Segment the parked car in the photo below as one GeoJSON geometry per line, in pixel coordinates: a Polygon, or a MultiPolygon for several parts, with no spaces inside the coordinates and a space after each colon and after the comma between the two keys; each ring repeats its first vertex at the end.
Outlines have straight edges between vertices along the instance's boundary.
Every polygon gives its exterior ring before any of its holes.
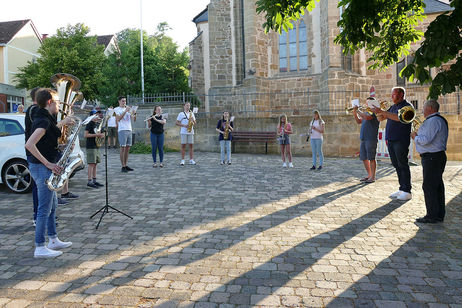
{"type": "MultiPolygon", "coordinates": [[[[24,120],[24,114],[14,114],[2,113],[0,116],[0,172],[1,170],[0,182],[6,185],[9,190],[16,193],[26,193],[31,191],[32,185],[32,178],[29,171],[27,161],[25,150],[25,140],[24,131],[25,127],[24,120]]],[[[78,138],[72,153],[79,153],[84,160],[85,157],[79,145],[79,141],[78,138]]],[[[77,170],[83,169],[83,165],[82,167],[77,170]]]]}

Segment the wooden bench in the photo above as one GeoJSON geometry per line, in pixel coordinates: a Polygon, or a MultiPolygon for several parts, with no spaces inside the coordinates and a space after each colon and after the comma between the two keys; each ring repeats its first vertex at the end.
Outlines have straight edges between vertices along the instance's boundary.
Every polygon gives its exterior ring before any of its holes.
{"type": "Polygon", "coordinates": [[[266,132],[244,131],[233,131],[232,133],[232,137],[233,151],[231,152],[234,152],[234,144],[237,142],[256,142],[265,143],[265,154],[267,154],[268,148],[268,143],[276,142],[277,135],[275,131],[273,132],[266,132]]]}

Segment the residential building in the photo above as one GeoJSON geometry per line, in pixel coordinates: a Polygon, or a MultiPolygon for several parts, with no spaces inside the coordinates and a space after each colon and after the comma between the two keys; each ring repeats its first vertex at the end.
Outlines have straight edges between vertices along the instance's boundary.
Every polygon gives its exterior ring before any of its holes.
{"type": "Polygon", "coordinates": [[[15,112],[18,104],[25,104],[26,95],[26,91],[15,88],[15,76],[18,72],[18,68],[26,65],[28,61],[35,61],[39,56],[37,52],[42,42],[41,36],[30,19],[13,21],[0,22],[0,112],[15,112]]]}

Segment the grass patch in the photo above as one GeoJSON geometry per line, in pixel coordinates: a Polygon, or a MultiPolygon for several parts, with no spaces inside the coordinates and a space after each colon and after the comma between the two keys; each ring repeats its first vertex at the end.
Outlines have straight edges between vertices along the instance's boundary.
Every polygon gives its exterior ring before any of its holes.
{"type": "MultiPolygon", "coordinates": [[[[151,151],[151,146],[152,145],[141,142],[136,142],[130,149],[130,154],[151,154],[152,150],[151,151]]],[[[179,150],[173,149],[168,147],[164,145],[164,153],[169,152],[179,152],[179,150]]]]}

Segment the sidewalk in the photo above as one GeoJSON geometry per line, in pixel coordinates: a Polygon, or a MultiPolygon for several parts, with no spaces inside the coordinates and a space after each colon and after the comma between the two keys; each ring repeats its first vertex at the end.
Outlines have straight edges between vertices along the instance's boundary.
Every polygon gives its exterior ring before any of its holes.
{"type": "MultiPolygon", "coordinates": [[[[129,155],[129,165],[136,171],[121,174],[118,151],[109,150],[109,204],[132,216],[133,220],[112,211],[104,217],[99,229],[95,230],[99,215],[90,220],[90,216],[105,204],[105,188],[91,189],[86,187],[86,171],[81,171],[70,181],[70,191],[81,197],[58,209],[60,239],[73,241],[73,246],[57,259],[33,259],[32,196],[8,193],[4,186],[0,188],[0,307],[116,307],[230,307],[259,306],[294,307],[462,307],[462,163],[449,162],[444,175],[446,188],[447,215],[444,224],[416,225],[413,220],[425,214],[421,166],[412,166],[413,199],[407,202],[392,201],[387,196],[398,189],[396,173],[389,163],[379,162],[378,181],[369,185],[360,184],[358,179],[364,176],[363,164],[357,159],[327,159],[322,171],[310,171],[311,158],[294,157],[294,169],[283,168],[279,156],[235,154],[231,166],[219,166],[219,153],[195,153],[196,166],[179,167],[180,153],[166,153],[164,168],[153,168],[151,155],[129,155]]],[[[98,181],[104,183],[104,164],[99,164],[98,181]]]]}

